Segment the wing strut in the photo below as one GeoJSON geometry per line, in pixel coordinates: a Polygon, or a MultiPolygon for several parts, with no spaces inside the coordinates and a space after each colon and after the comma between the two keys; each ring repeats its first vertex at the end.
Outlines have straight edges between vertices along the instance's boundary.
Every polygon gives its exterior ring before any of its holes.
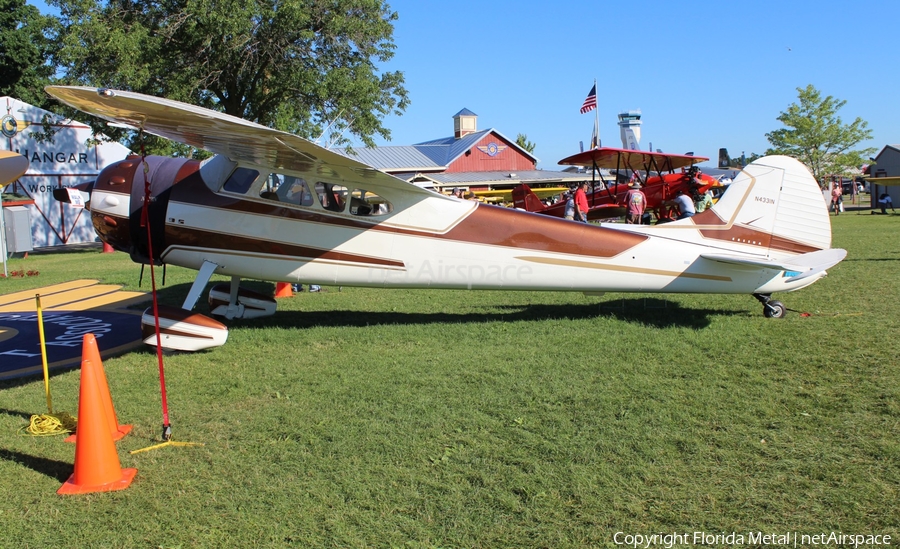
{"type": "Polygon", "coordinates": [[[208,261],[204,261],[203,265],[201,266],[189,292],[188,293],[182,306],[182,308],[189,311],[193,309],[211,277],[218,265],[208,261]]]}

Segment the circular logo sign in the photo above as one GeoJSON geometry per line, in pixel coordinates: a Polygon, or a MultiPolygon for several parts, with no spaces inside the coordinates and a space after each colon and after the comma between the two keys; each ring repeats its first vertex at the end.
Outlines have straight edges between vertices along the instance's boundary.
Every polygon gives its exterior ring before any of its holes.
{"type": "Polygon", "coordinates": [[[18,131],[18,125],[15,119],[11,115],[7,114],[0,119],[0,131],[5,137],[10,138],[14,137],[18,131]]]}

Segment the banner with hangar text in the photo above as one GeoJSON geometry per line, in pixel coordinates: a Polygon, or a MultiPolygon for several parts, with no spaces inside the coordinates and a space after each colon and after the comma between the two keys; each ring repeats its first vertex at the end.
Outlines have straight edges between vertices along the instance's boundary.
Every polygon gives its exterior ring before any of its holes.
{"type": "Polygon", "coordinates": [[[126,157],[131,152],[120,143],[87,144],[93,135],[89,126],[60,116],[10,97],[0,97],[0,149],[14,151],[29,159],[29,169],[20,179],[6,187],[3,191],[25,197],[20,204],[30,209],[33,244],[36,248],[97,241],[89,214],[86,210],[56,201],[51,194],[54,189],[68,187],[93,180],[105,166],[126,157]],[[52,142],[39,142],[31,135],[32,131],[43,131],[42,120],[46,114],[56,132],[52,142]]]}

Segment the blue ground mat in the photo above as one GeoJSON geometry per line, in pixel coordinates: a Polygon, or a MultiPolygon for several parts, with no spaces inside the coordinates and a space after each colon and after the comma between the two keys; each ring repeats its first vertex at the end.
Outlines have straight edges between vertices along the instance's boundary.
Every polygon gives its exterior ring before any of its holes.
{"type": "MultiPolygon", "coordinates": [[[[102,358],[120,354],[143,345],[141,339],[141,312],[122,310],[113,311],[99,310],[65,311],[43,311],[43,321],[49,371],[80,366],[83,336],[89,332],[95,335],[102,358]]],[[[38,322],[38,314],[34,312],[0,312],[0,380],[43,373],[38,322]]]]}

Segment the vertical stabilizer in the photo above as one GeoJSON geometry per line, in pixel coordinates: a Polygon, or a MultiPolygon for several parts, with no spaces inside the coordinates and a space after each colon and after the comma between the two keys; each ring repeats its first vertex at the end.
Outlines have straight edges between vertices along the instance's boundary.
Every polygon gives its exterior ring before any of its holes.
{"type": "Polygon", "coordinates": [[[718,169],[727,169],[731,167],[731,160],[726,148],[720,148],[718,156],[718,169]]]}
{"type": "MultiPolygon", "coordinates": [[[[767,156],[753,162],[740,172],[724,195],[711,209],[720,220],[726,222],[733,241],[754,244],[768,241],[769,253],[776,255],[791,251],[802,252],[829,248],[831,244],[831,227],[827,207],[818,185],[806,167],[795,159],[784,156],[767,156]]],[[[698,215],[697,222],[702,222],[698,215]]]]}
{"type": "Polygon", "coordinates": [[[513,204],[515,208],[531,212],[539,212],[545,210],[547,207],[533,191],[526,184],[522,184],[515,187],[512,191],[513,204]]]}

